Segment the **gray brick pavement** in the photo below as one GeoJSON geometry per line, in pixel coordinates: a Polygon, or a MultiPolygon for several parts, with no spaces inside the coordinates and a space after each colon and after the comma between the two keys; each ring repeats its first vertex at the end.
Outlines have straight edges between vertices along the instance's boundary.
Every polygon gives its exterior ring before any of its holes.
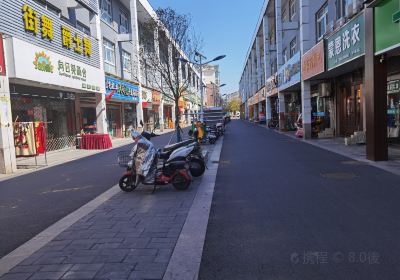
{"type": "Polygon", "coordinates": [[[61,233],[46,245],[15,267],[8,273],[2,276],[0,280],[16,279],[21,280],[30,279],[162,279],[198,188],[200,180],[196,179],[188,190],[181,192],[177,191],[171,186],[161,186],[155,194],[151,194],[152,187],[142,186],[131,193],[119,193],[61,233]]]}

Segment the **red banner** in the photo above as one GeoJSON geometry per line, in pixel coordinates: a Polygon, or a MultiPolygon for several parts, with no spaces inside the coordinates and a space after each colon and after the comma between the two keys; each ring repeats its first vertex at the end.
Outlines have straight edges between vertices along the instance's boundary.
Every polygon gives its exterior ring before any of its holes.
{"type": "Polygon", "coordinates": [[[3,40],[2,33],[0,33],[0,74],[1,76],[5,76],[6,74],[5,62],[4,55],[3,40]]]}

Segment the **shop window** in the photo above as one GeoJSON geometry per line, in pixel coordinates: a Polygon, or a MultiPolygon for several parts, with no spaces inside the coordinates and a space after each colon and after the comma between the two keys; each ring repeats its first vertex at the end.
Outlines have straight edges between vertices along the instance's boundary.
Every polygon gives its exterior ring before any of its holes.
{"type": "Polygon", "coordinates": [[[297,38],[295,37],[290,43],[290,58],[294,56],[296,54],[297,50],[297,38]]]}
{"type": "Polygon", "coordinates": [[[289,3],[289,16],[291,21],[293,21],[296,14],[296,0],[290,0],[289,3]]]}
{"type": "Polygon", "coordinates": [[[323,37],[327,31],[328,19],[328,6],[326,2],[318,12],[317,11],[316,18],[316,29],[317,41],[319,41],[324,38],[323,37]]]}
{"type": "Polygon", "coordinates": [[[112,9],[111,0],[100,0],[100,3],[101,17],[104,21],[110,24],[111,24],[112,20],[112,9]]]}
{"type": "Polygon", "coordinates": [[[115,45],[109,41],[105,39],[103,39],[103,43],[104,61],[104,71],[110,73],[115,74],[116,70],[115,63],[115,45]]]}
{"type": "Polygon", "coordinates": [[[121,11],[120,14],[120,22],[119,29],[120,33],[129,33],[129,22],[127,14],[125,12],[121,11]]]}

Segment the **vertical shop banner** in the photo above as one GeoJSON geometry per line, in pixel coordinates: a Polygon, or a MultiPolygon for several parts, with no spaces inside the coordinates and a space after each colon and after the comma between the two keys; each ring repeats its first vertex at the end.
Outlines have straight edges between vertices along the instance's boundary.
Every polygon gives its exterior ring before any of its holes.
{"type": "Polygon", "coordinates": [[[374,8],[374,26],[375,32],[374,37],[375,41],[374,43],[376,55],[383,53],[400,46],[400,4],[399,0],[384,0],[374,8]]]}
{"type": "Polygon", "coordinates": [[[5,76],[6,74],[6,70],[4,54],[4,49],[2,33],[0,33],[0,76],[5,76]]]}
{"type": "Polygon", "coordinates": [[[161,102],[161,94],[157,91],[153,90],[152,93],[152,101],[153,105],[157,105],[159,106],[161,102]]]}
{"type": "Polygon", "coordinates": [[[151,109],[152,107],[152,91],[149,89],[145,88],[141,88],[142,98],[142,104],[143,108],[147,108],[151,109]]]}
{"type": "Polygon", "coordinates": [[[364,13],[360,13],[360,14],[351,20],[342,27],[332,35],[326,39],[326,49],[327,70],[330,70],[348,62],[361,56],[365,54],[365,36],[364,13]]]}

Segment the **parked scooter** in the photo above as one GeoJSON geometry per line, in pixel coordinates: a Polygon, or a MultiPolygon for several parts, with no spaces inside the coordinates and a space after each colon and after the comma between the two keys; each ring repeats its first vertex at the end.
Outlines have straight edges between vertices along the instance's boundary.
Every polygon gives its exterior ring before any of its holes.
{"type": "MultiPolygon", "coordinates": [[[[184,141],[169,145],[166,146],[162,149],[161,158],[165,160],[171,158],[169,157],[174,156],[175,160],[185,160],[189,162],[189,167],[192,177],[199,177],[203,175],[206,169],[206,165],[204,157],[202,153],[201,145],[194,139],[190,139],[184,141]]],[[[154,137],[159,136],[153,132],[144,131],[142,134],[147,140],[149,140],[154,137]]]]}
{"type": "Polygon", "coordinates": [[[132,155],[131,151],[122,151],[118,153],[118,161],[119,165],[126,168],[126,171],[119,181],[119,185],[122,190],[126,192],[130,192],[137,188],[139,182],[144,185],[150,185],[154,186],[153,192],[155,191],[157,186],[171,184],[178,190],[186,190],[191,183],[192,179],[189,170],[189,163],[184,160],[176,160],[176,155],[171,155],[168,159],[164,160],[162,151],[158,149],[151,164],[151,171],[145,176],[143,180],[138,180],[136,168],[135,163],[136,151],[132,155]]]}

